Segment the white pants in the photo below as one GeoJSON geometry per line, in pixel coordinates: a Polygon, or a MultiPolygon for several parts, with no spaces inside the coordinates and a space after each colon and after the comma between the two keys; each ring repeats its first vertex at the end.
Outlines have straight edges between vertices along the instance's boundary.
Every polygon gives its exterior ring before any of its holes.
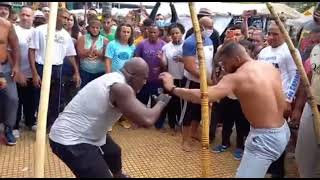
{"type": "Polygon", "coordinates": [[[249,134],[246,140],[244,153],[240,164],[236,174],[236,178],[264,178],[268,169],[272,162],[276,161],[281,156],[285,149],[289,141],[290,137],[290,131],[287,122],[285,121],[282,127],[278,128],[260,129],[255,129],[251,127],[249,134]]]}
{"type": "Polygon", "coordinates": [[[306,104],[301,117],[296,147],[295,152],[295,156],[299,172],[301,178],[313,178],[320,177],[320,145],[317,144],[314,128],[313,117],[311,107],[307,102],[306,104]]]}

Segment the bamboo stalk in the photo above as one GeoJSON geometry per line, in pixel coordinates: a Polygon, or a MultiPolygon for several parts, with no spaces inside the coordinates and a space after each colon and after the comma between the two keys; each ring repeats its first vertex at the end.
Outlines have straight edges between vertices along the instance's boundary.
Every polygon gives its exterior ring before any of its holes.
{"type": "Polygon", "coordinates": [[[50,2],[50,9],[48,29],[47,37],[47,43],[46,50],[44,67],[43,71],[40,100],[37,123],[36,139],[35,146],[35,163],[34,170],[36,178],[44,178],[44,166],[46,147],[46,131],[47,115],[49,98],[51,78],[52,66],[52,59],[54,56],[53,51],[54,47],[54,37],[56,29],[58,2],[50,2]]]}
{"type": "Polygon", "coordinates": [[[291,54],[300,74],[303,85],[304,88],[307,94],[307,98],[308,102],[311,106],[313,114],[313,118],[314,128],[317,140],[317,143],[320,144],[320,119],[319,112],[317,108],[317,105],[311,91],[310,84],[306,73],[303,66],[301,57],[300,56],[297,52],[293,44],[289,35],[281,21],[279,17],[272,6],[269,2],[266,5],[270,12],[275,18],[275,22],[276,22],[285,38],[285,40],[289,48],[291,54]]]}
{"type": "Polygon", "coordinates": [[[189,2],[189,8],[196,38],[197,42],[197,51],[200,70],[200,79],[201,101],[201,109],[202,131],[202,140],[201,159],[201,163],[202,177],[208,177],[208,174],[210,165],[209,140],[209,106],[208,99],[207,82],[206,65],[204,57],[203,44],[200,29],[199,23],[198,21],[193,2],[189,2]]]}

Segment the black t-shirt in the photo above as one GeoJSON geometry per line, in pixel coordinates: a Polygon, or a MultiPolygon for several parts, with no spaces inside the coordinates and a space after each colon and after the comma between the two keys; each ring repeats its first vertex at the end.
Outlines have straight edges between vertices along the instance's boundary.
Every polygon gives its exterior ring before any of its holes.
{"type": "MultiPolygon", "coordinates": [[[[220,39],[219,34],[217,30],[213,29],[213,33],[211,34],[210,38],[212,41],[214,48],[214,53],[218,52],[217,51],[218,46],[219,48],[220,43],[220,39]]],[[[190,35],[194,33],[194,29],[192,28],[190,29],[186,32],[185,40],[186,39],[190,36],[190,35]]]]}

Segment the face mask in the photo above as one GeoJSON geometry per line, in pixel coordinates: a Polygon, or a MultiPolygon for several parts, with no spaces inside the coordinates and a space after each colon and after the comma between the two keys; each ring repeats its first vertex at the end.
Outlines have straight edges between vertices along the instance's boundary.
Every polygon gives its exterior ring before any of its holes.
{"type": "Polygon", "coordinates": [[[205,29],[202,33],[204,37],[204,38],[208,38],[212,35],[213,31],[214,30],[211,30],[205,29]]]}
{"type": "Polygon", "coordinates": [[[156,24],[159,28],[163,28],[165,24],[165,21],[163,20],[158,20],[157,19],[156,24]]]}

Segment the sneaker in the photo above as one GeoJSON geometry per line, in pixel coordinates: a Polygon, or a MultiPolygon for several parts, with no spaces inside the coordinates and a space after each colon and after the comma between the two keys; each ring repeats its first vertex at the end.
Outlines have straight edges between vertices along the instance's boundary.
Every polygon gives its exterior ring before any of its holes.
{"type": "Polygon", "coordinates": [[[7,127],[5,131],[5,136],[7,141],[7,145],[12,146],[16,144],[16,139],[14,135],[13,136],[13,132],[12,129],[7,127]]]}
{"type": "Polygon", "coordinates": [[[241,160],[241,159],[243,155],[243,150],[241,149],[236,149],[234,153],[234,158],[237,160],[241,160]]]}
{"type": "Polygon", "coordinates": [[[20,137],[20,133],[18,129],[14,129],[13,132],[14,137],[17,139],[20,137]]]}
{"type": "Polygon", "coordinates": [[[226,149],[230,146],[219,145],[211,149],[212,152],[219,153],[226,151],[226,149]]]}

